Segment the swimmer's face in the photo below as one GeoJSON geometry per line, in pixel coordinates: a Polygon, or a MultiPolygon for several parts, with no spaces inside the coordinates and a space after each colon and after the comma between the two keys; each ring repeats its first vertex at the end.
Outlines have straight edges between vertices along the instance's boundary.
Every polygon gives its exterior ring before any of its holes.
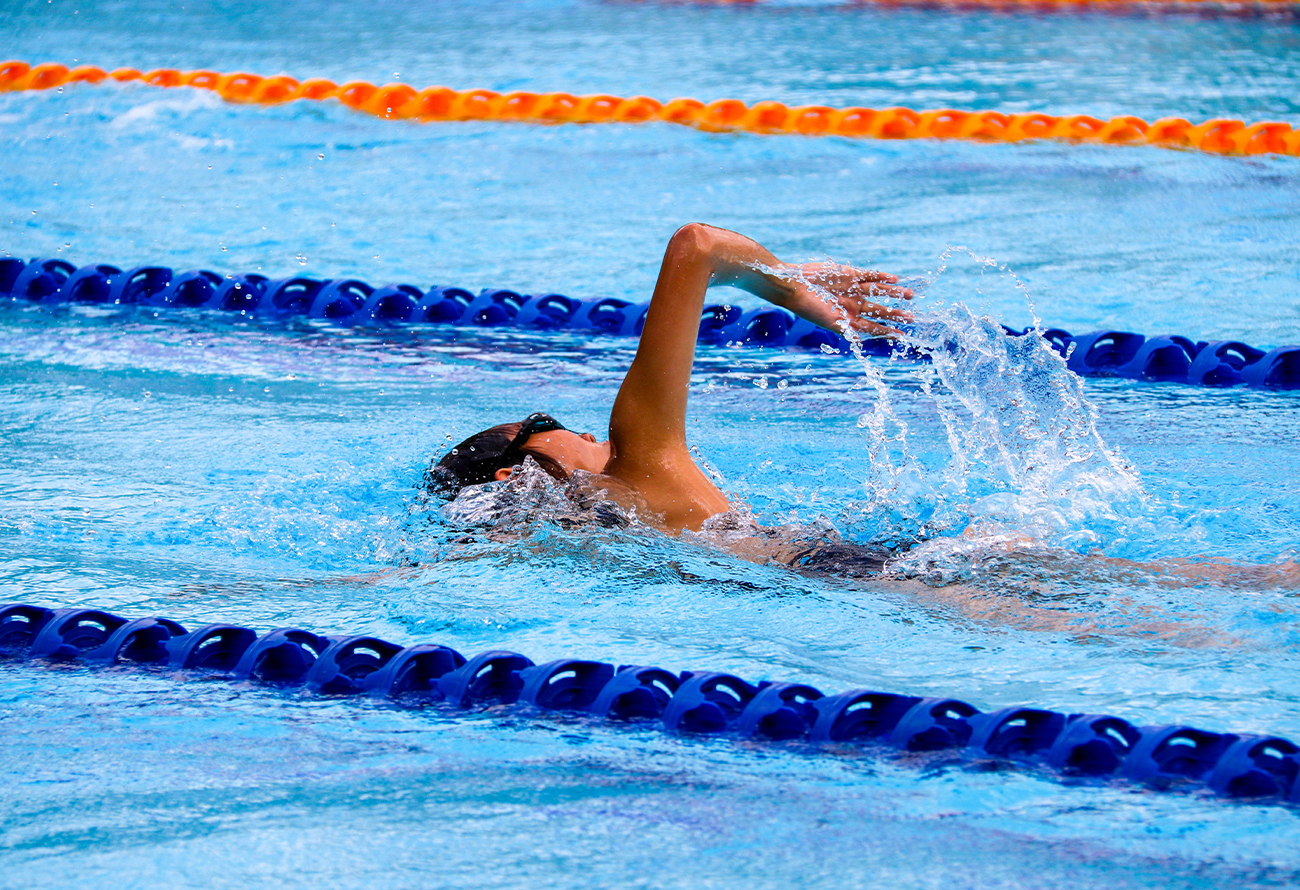
{"type": "MultiPolygon", "coordinates": [[[[608,441],[600,442],[590,433],[578,434],[568,430],[555,430],[533,434],[527,439],[523,446],[527,451],[543,455],[553,461],[569,475],[576,470],[583,470],[592,473],[602,473],[611,458],[611,447],[608,441]]],[[[513,468],[500,468],[495,473],[496,480],[504,480],[511,475],[513,468]]]]}

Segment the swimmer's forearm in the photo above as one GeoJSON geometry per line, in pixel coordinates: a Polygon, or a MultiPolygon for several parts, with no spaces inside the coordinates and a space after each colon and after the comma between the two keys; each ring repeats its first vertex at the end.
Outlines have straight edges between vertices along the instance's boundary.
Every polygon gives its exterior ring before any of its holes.
{"type": "Polygon", "coordinates": [[[702,231],[710,273],[708,286],[727,285],[741,288],[824,328],[841,332],[851,329],[868,336],[897,336],[897,330],[882,322],[908,322],[913,318],[909,312],[875,303],[878,298],[911,299],[912,291],[897,284],[897,276],[830,262],[787,264],[749,238],[726,230],[695,224],[702,231]]]}
{"type": "Polygon", "coordinates": [[[708,286],[731,286],[745,290],[776,305],[788,308],[797,294],[790,281],[772,273],[786,268],[787,264],[752,239],[731,231],[710,226],[700,226],[707,231],[709,243],[708,255],[713,267],[708,286]]]}
{"type": "Polygon", "coordinates": [[[617,455],[685,455],[685,418],[691,371],[706,291],[711,284],[733,283],[766,298],[783,298],[776,287],[758,271],[758,266],[780,266],[780,261],[757,243],[736,233],[694,222],[678,229],[668,243],[633,363],[621,386],[611,416],[610,433],[617,455]]]}

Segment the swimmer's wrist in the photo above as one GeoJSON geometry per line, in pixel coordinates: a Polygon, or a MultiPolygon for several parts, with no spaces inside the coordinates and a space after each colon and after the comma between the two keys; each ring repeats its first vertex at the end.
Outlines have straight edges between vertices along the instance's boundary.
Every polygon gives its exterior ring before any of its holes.
{"type": "Polygon", "coordinates": [[[745,290],[773,304],[785,308],[791,308],[798,298],[797,287],[783,274],[791,265],[779,261],[769,264],[725,263],[716,268],[710,277],[709,286],[731,286],[745,290]]]}

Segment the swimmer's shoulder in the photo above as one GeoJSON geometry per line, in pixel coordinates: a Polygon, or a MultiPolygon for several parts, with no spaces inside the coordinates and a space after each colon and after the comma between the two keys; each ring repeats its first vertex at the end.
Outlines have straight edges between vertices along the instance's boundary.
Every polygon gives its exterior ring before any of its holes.
{"type": "Polygon", "coordinates": [[[682,455],[665,455],[647,465],[625,460],[612,459],[599,478],[611,480],[626,497],[635,498],[647,515],[656,518],[652,523],[673,534],[686,530],[698,531],[711,517],[731,510],[733,505],[728,499],[699,468],[684,450],[682,455]]]}

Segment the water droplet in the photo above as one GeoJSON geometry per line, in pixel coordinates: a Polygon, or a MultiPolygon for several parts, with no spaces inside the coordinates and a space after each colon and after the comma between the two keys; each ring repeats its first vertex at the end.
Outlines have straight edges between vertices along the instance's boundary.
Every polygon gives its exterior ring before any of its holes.
{"type": "Polygon", "coordinates": [[[308,263],[308,259],[303,253],[299,253],[295,256],[301,266],[306,266],[308,263]]]}
{"type": "Polygon", "coordinates": [[[318,159],[320,160],[324,160],[325,156],[325,154],[323,153],[319,153],[318,155],[318,159]]]}
{"type": "Polygon", "coordinates": [[[787,380],[781,378],[776,385],[778,389],[783,390],[787,389],[789,385],[787,380]]]}
{"type": "Polygon", "coordinates": [[[761,389],[768,389],[768,377],[765,375],[759,375],[753,382],[755,386],[761,389]]]}
{"type": "Polygon", "coordinates": [[[870,417],[868,413],[863,413],[858,416],[857,423],[858,428],[863,429],[867,427],[870,421],[870,417]]]}

